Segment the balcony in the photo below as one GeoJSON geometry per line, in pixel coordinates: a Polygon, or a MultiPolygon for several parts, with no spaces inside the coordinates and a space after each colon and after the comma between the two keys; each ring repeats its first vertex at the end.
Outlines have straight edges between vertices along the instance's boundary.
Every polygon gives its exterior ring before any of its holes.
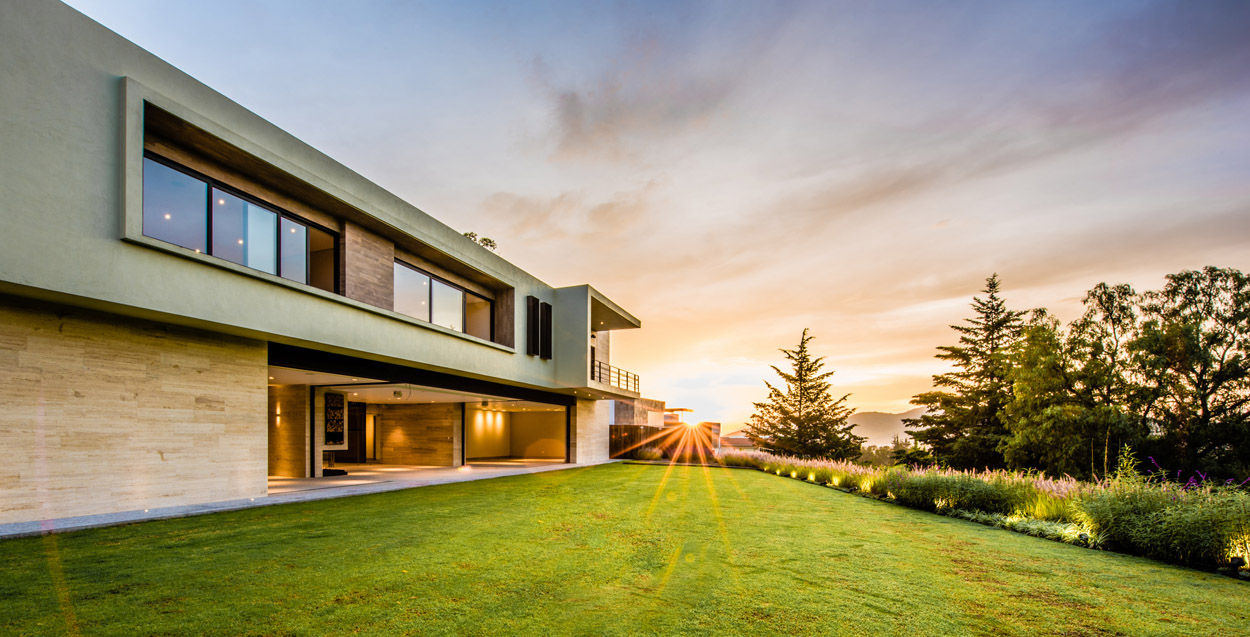
{"type": "Polygon", "coordinates": [[[604,361],[597,360],[592,362],[590,370],[590,379],[597,382],[630,392],[639,393],[639,375],[613,366],[604,361]]]}

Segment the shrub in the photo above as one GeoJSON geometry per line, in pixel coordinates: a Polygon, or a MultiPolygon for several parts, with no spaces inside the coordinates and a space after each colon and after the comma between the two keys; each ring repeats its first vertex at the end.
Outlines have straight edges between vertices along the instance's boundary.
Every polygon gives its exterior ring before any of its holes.
{"type": "Polygon", "coordinates": [[[1077,524],[1032,519],[1019,516],[1006,516],[999,514],[960,510],[949,510],[946,514],[982,524],[1002,528],[1036,537],[1082,546],[1096,548],[1100,546],[1099,536],[1089,534],[1077,524]]]}
{"type": "Polygon", "coordinates": [[[1108,548],[1194,566],[1211,567],[1229,564],[1235,556],[1250,563],[1250,492],[1237,487],[1216,488],[1193,483],[1182,485],[1144,477],[1135,472],[1136,461],[1126,449],[1115,477],[1096,484],[1082,484],[1067,476],[1057,479],[1035,474],[1000,471],[980,472],[898,466],[886,469],[838,461],[801,460],[758,452],[731,452],[719,456],[722,464],[753,467],[767,472],[893,500],[905,506],[959,517],[1040,537],[1095,548],[1108,548]]]}
{"type": "Polygon", "coordinates": [[[719,455],[718,458],[721,464],[728,466],[750,467],[758,469],[763,469],[763,464],[761,459],[757,456],[753,454],[740,452],[730,452],[719,455]]]}
{"type": "Polygon", "coordinates": [[[1145,555],[1157,559],[1174,561],[1193,566],[1215,566],[1228,563],[1239,550],[1243,550],[1250,527],[1250,508],[1247,504],[1250,496],[1243,492],[1224,490],[1201,490],[1184,493],[1170,506],[1156,512],[1134,528],[1135,533],[1132,539],[1136,549],[1145,555]]]}
{"type": "Polygon", "coordinates": [[[1103,536],[1109,547],[1118,550],[1128,550],[1137,545],[1143,534],[1139,527],[1146,524],[1173,502],[1176,494],[1145,484],[1117,484],[1113,483],[1087,494],[1074,503],[1077,521],[1090,530],[1103,536]]]}
{"type": "Polygon", "coordinates": [[[642,447],[637,449],[633,453],[633,457],[638,460],[655,461],[662,460],[664,456],[660,450],[654,447],[642,447]]]}

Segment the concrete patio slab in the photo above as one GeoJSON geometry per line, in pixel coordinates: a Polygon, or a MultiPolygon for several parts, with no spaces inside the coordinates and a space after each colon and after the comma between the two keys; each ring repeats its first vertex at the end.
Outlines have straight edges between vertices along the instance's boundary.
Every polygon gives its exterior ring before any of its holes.
{"type": "Polygon", "coordinates": [[[428,486],[566,469],[583,466],[548,460],[499,460],[475,462],[461,468],[393,465],[336,465],[350,472],[345,476],[303,479],[271,477],[269,495],[255,498],[63,518],[27,522],[0,524],[0,539],[58,533],[153,520],[184,517],[289,503],[330,499],[428,486]]]}

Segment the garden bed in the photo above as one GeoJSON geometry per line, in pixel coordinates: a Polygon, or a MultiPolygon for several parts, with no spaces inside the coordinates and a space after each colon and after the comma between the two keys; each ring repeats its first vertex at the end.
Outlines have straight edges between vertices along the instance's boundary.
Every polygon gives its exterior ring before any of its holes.
{"type": "Polygon", "coordinates": [[[1097,483],[1083,483],[1070,478],[1054,479],[1040,475],[1001,471],[976,472],[902,467],[880,468],[841,462],[796,459],[759,452],[729,452],[718,457],[722,464],[748,467],[926,511],[942,514],[1079,546],[1127,553],[1250,579],[1250,495],[1244,488],[1196,483],[1178,484],[1135,474],[1128,457],[1116,477],[1097,483]]]}

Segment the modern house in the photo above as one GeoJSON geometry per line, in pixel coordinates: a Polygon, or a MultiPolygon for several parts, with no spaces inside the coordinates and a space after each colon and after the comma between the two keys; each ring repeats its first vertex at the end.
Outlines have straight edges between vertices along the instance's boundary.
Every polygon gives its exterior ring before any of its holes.
{"type": "Polygon", "coordinates": [[[611,332],[641,327],[638,319],[589,285],[554,288],[85,16],[52,0],[0,2],[0,435],[8,455],[0,471],[0,524],[262,497],[272,476],[316,479],[332,453],[336,462],[455,467],[488,457],[591,465],[608,460],[612,401],[639,399],[638,377],[610,365],[611,332]]]}
{"type": "Polygon", "coordinates": [[[721,436],[719,440],[720,446],[720,450],[729,451],[756,451],[757,449],[754,442],[742,432],[738,431],[725,436],[721,436]]]}

